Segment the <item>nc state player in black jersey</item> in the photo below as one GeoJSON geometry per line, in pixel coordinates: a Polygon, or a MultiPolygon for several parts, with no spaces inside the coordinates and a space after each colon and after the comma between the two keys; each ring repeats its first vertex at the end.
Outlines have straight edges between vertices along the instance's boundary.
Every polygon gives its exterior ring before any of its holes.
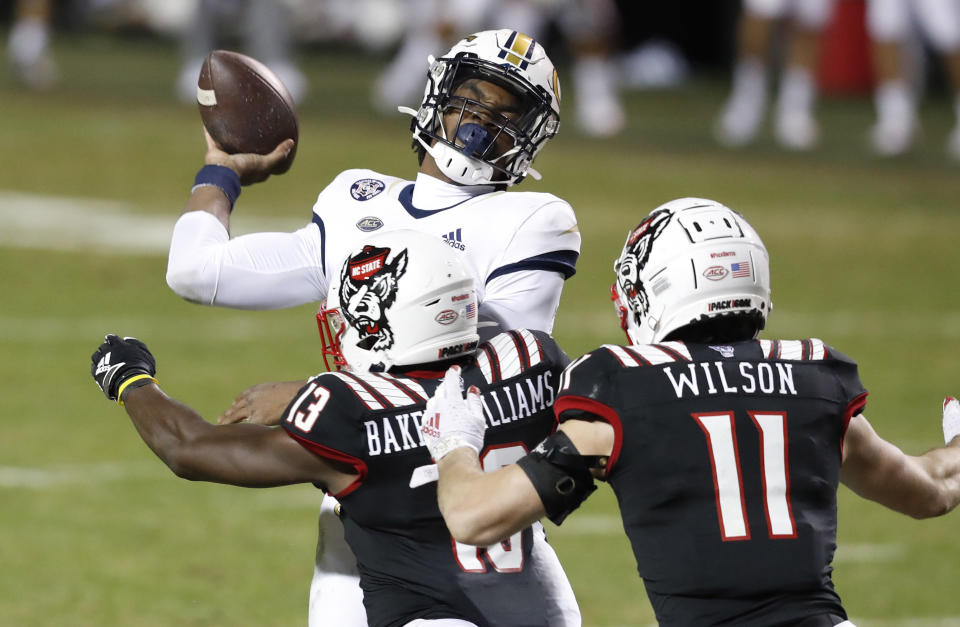
{"type": "Polygon", "coordinates": [[[818,626],[851,625],[830,580],[837,528],[837,487],[841,481],[861,496],[918,519],[946,514],[960,502],[960,407],[952,397],[944,401],[944,445],[915,458],[878,436],[862,414],[867,394],[860,382],[855,362],[819,340],[756,340],[771,309],[768,254],[759,237],[741,215],[714,201],[687,197],[659,207],[631,232],[615,267],[614,301],[630,345],[606,345],[573,361],[563,372],[555,412],[561,424],[558,431],[514,465],[483,475],[474,450],[457,444],[483,434],[484,424],[471,390],[464,401],[455,381],[445,382],[430,401],[422,429],[428,446],[439,449],[439,506],[456,540],[486,546],[546,515],[558,524],[592,492],[594,476],[609,482],[618,499],[622,520],[653,607],[660,625],[818,626]]]}
{"type": "Polygon", "coordinates": [[[154,358],[139,340],[111,335],[93,356],[92,374],[107,397],[121,402],[145,442],[179,477],[253,487],[311,482],[338,499],[345,535],[359,567],[367,619],[370,626],[479,627],[502,625],[546,627],[548,612],[540,573],[531,567],[532,531],[530,525],[517,529],[485,548],[457,543],[448,532],[437,505],[436,470],[419,432],[425,404],[452,363],[472,391],[489,428],[470,444],[486,468],[498,468],[522,457],[556,428],[552,410],[561,372],[570,360],[545,332],[521,330],[507,332],[478,347],[476,294],[473,279],[454,250],[437,238],[412,231],[395,231],[371,237],[345,260],[330,292],[332,298],[318,314],[325,353],[344,369],[311,377],[286,409],[280,428],[241,423],[215,427],[185,405],[166,396],[156,384],[154,358]]]}

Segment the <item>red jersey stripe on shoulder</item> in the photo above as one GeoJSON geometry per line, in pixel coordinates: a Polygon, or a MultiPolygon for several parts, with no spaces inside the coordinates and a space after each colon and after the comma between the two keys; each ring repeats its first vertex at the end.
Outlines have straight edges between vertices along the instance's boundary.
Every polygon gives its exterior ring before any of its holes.
{"type": "Polygon", "coordinates": [[[770,355],[772,347],[772,341],[764,339],[760,340],[757,340],[761,351],[761,355],[762,355],[764,359],[770,359],[770,355]]]}
{"type": "Polygon", "coordinates": [[[488,344],[495,355],[497,359],[501,379],[509,379],[520,374],[522,371],[521,357],[513,333],[507,332],[496,336],[489,341],[488,344]]]}
{"type": "Polygon", "coordinates": [[[633,345],[626,348],[631,352],[640,356],[647,363],[651,365],[656,365],[678,361],[679,354],[675,351],[665,349],[660,345],[633,345]]]}
{"type": "MultiPolygon", "coordinates": [[[[393,407],[396,405],[391,401],[367,379],[371,374],[367,373],[363,374],[344,371],[339,372],[351,379],[366,392],[383,408],[393,407]]],[[[367,404],[370,409],[375,409],[368,402],[367,404]]]]}
{"type": "Polygon", "coordinates": [[[817,338],[811,338],[802,340],[758,340],[762,355],[766,359],[778,359],[796,361],[819,361],[827,358],[827,352],[825,344],[817,338]]]}
{"type": "Polygon", "coordinates": [[[496,352],[488,343],[481,346],[482,354],[486,359],[489,370],[489,375],[485,370],[484,373],[487,378],[488,383],[493,383],[502,380],[499,360],[496,352]]]}
{"type": "Polygon", "coordinates": [[[613,470],[622,448],[623,440],[623,430],[619,414],[612,408],[591,398],[571,395],[562,395],[557,400],[554,406],[554,413],[562,426],[564,412],[571,411],[580,411],[595,415],[612,426],[614,430],[614,442],[605,470],[606,476],[613,470]]]}
{"type": "Polygon", "coordinates": [[[810,338],[811,346],[811,359],[816,360],[823,360],[828,357],[826,347],[822,340],[815,338],[810,338]]]}
{"type": "Polygon", "coordinates": [[[539,339],[527,329],[520,329],[518,331],[526,346],[529,364],[532,367],[537,365],[543,361],[543,351],[539,339]]]}
{"type": "Polygon", "coordinates": [[[367,477],[368,471],[366,463],[361,459],[340,451],[317,443],[303,437],[287,431],[287,434],[305,448],[315,454],[321,457],[350,465],[357,473],[357,478],[345,488],[337,493],[331,493],[331,497],[340,498],[351,493],[361,486],[367,477]]]}
{"type": "Polygon", "coordinates": [[[520,334],[515,329],[508,332],[514,343],[515,349],[518,355],[520,364],[520,372],[524,371],[528,369],[530,365],[530,361],[526,343],[520,334]]]}
{"type": "Polygon", "coordinates": [[[780,340],[780,359],[789,360],[798,360],[802,359],[803,351],[802,342],[795,340],[780,340]]]}
{"type": "Polygon", "coordinates": [[[780,358],[780,344],[779,340],[759,340],[762,353],[765,359],[776,359],[780,358]]]}
{"type": "Polygon", "coordinates": [[[637,355],[631,352],[627,351],[624,347],[616,345],[603,345],[603,348],[612,354],[620,363],[623,367],[633,367],[641,365],[645,365],[649,362],[644,361],[637,355]]]}
{"type": "Polygon", "coordinates": [[[361,383],[351,376],[345,371],[333,372],[327,374],[337,378],[344,382],[354,394],[368,409],[375,410],[383,409],[384,405],[365,387],[361,383]]]}
{"type": "Polygon", "coordinates": [[[689,350],[683,342],[675,341],[670,341],[666,342],[663,342],[657,345],[660,349],[673,355],[674,358],[678,361],[692,361],[692,357],[689,350]]]}
{"type": "Polygon", "coordinates": [[[407,378],[399,378],[387,373],[375,373],[374,376],[383,379],[397,388],[414,404],[425,402],[427,398],[427,395],[421,386],[414,380],[407,378]]]}

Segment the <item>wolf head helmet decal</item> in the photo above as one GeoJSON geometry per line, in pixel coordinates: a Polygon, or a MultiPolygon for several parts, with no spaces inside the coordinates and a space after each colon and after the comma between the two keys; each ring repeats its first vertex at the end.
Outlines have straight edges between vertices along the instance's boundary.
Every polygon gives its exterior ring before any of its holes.
{"type": "Polygon", "coordinates": [[[331,279],[327,299],[320,308],[317,319],[323,345],[322,353],[328,369],[348,368],[354,371],[384,371],[396,366],[418,365],[459,358],[474,352],[477,346],[477,300],[473,277],[462,261],[463,253],[450,247],[440,237],[410,230],[392,230],[365,235],[347,256],[331,279]]]}
{"type": "Polygon", "coordinates": [[[396,299],[398,281],[407,269],[408,253],[406,249],[392,254],[391,249],[366,245],[359,254],[350,257],[345,261],[341,271],[341,312],[346,323],[358,331],[360,340],[357,345],[366,350],[373,349],[383,350],[392,347],[394,343],[394,334],[388,318],[388,311],[396,299]]]}
{"type": "Polygon", "coordinates": [[[650,311],[650,300],[645,283],[641,278],[641,274],[648,262],[654,241],[663,232],[673,215],[671,211],[661,210],[652,213],[631,232],[621,255],[615,263],[614,269],[621,292],[627,297],[630,309],[636,321],[650,311]]]}

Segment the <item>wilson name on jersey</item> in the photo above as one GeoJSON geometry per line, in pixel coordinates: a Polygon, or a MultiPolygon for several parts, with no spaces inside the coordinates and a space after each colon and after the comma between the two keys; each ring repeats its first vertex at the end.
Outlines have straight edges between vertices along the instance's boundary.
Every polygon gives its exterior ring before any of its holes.
{"type": "Polygon", "coordinates": [[[836,535],[836,492],[839,480],[842,439],[850,417],[861,411],[867,398],[853,361],[815,339],[789,341],[763,340],[724,345],[704,345],[675,342],[637,346],[604,346],[572,362],[562,375],[556,408],[561,421],[588,411],[613,425],[616,439],[608,467],[608,480],[615,491],[641,576],[661,625],[718,624],[771,625],[825,612],[844,615],[830,578],[836,535]]]}
{"type": "MultiPolygon", "coordinates": [[[[311,379],[287,410],[282,425],[292,437],[313,453],[355,469],[358,479],[336,496],[340,502],[346,540],[357,559],[369,624],[373,626],[402,625],[416,618],[460,617],[480,625],[544,625],[545,608],[539,582],[529,565],[532,536],[529,528],[506,541],[487,548],[455,544],[445,526],[436,503],[436,483],[415,481],[432,461],[418,431],[426,401],[435,390],[444,370],[403,374],[343,372],[321,374],[311,379]]],[[[480,460],[488,471],[515,462],[556,428],[552,408],[560,373],[569,360],[550,337],[542,332],[519,330],[501,334],[481,346],[471,364],[463,366],[464,384],[480,387],[488,427],[480,460]]]]}

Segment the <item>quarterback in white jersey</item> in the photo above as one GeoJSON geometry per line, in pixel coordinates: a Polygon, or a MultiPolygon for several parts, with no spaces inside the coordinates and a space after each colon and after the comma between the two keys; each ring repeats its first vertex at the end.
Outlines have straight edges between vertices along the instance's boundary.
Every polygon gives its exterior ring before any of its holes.
{"type": "MultiPolygon", "coordinates": [[[[488,336],[498,329],[529,328],[551,332],[564,280],[574,274],[581,238],[571,205],[551,194],[506,191],[528,175],[540,177],[530,166],[538,151],[559,129],[560,88],[554,67],[538,42],[514,30],[485,31],[464,38],[440,59],[429,58],[428,81],[420,110],[401,109],[414,117],[411,127],[421,166],[414,182],[366,170],[346,170],[319,194],[310,224],[292,233],[257,233],[229,239],[229,216],[241,185],[264,180],[294,145],[289,139],[269,155],[226,155],[208,139],[207,165],[198,173],[186,210],[175,226],[167,271],[167,282],[178,295],[202,304],[251,309],[281,308],[324,300],[348,250],[363,236],[377,230],[412,229],[435,235],[460,252],[475,279],[480,303],[478,316],[488,336]]],[[[310,603],[310,625],[365,626],[366,622],[354,559],[344,541],[335,499],[327,497],[321,511],[317,558],[310,603]]],[[[579,610],[571,588],[539,524],[533,566],[541,576],[550,605],[550,625],[580,625],[579,610]]],[[[269,393],[247,390],[220,421],[276,422],[301,383],[272,384],[269,393]]]]}

